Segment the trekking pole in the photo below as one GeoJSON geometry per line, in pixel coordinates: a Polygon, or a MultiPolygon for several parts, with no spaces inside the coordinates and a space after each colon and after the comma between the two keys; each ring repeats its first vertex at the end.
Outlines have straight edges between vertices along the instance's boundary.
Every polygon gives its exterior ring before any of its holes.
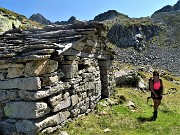
{"type": "MultiPolygon", "coordinates": [[[[173,92],[168,92],[161,95],[166,95],[176,93],[177,91],[177,90],[173,92]]],[[[152,96],[148,96],[150,97],[147,97],[147,104],[149,100],[151,98],[154,98],[152,96]]],[[[158,99],[158,97],[154,97],[155,98],[153,99],[158,99]]]]}

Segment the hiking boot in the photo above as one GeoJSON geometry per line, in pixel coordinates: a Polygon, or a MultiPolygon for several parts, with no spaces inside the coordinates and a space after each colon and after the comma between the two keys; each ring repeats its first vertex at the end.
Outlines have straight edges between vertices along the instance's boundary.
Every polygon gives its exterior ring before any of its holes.
{"type": "Polygon", "coordinates": [[[157,116],[158,112],[156,111],[154,111],[153,114],[153,119],[156,120],[157,118],[157,116]]]}

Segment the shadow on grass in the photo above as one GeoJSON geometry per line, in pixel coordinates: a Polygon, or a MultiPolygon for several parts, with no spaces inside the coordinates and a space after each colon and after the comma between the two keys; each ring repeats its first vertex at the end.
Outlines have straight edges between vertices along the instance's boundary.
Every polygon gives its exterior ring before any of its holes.
{"type": "Polygon", "coordinates": [[[154,120],[153,116],[149,117],[138,117],[137,119],[138,121],[143,123],[146,122],[151,121],[155,121],[155,118],[154,120]]]}

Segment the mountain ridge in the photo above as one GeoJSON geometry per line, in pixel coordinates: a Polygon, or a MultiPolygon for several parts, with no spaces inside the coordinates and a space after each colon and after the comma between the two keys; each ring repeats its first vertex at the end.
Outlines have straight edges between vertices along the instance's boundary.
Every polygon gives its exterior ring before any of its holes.
{"type": "Polygon", "coordinates": [[[172,6],[171,5],[167,5],[156,11],[152,14],[152,17],[155,13],[156,14],[160,12],[172,12],[180,10],[180,0],[178,0],[177,3],[172,6]]]}

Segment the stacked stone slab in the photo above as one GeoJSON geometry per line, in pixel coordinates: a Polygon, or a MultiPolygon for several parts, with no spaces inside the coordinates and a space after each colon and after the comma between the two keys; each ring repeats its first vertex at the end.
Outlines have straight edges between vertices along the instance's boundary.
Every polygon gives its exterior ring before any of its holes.
{"type": "Polygon", "coordinates": [[[112,54],[106,45],[103,37],[101,34],[102,29],[105,28],[103,24],[95,22],[70,25],[45,27],[46,28],[40,30],[36,29],[32,29],[27,31],[5,32],[7,33],[0,37],[0,131],[6,135],[11,135],[15,133],[20,133],[30,135],[34,135],[40,132],[49,132],[55,130],[67,121],[85,114],[87,114],[92,111],[99,100],[103,97],[109,97],[113,88],[115,87],[114,75],[113,74],[112,54]]]}

